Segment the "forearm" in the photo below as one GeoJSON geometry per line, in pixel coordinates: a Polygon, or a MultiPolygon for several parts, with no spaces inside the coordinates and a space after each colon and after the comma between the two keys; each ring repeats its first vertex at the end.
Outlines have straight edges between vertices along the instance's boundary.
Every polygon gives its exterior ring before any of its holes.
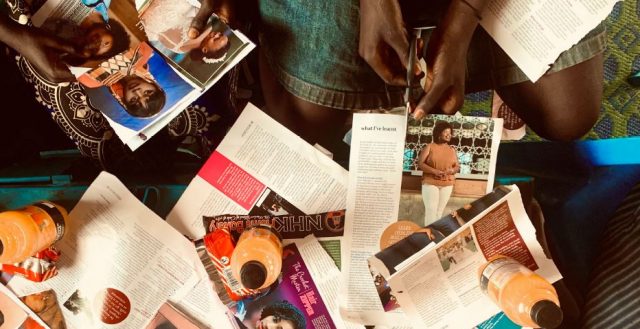
{"type": "Polygon", "coordinates": [[[444,24],[446,28],[444,33],[450,36],[462,44],[468,45],[470,42],[473,34],[479,23],[482,12],[490,0],[451,0],[448,10],[444,18],[444,24]]]}
{"type": "Polygon", "coordinates": [[[0,12],[0,41],[4,43],[17,51],[21,51],[17,48],[19,48],[21,43],[20,40],[21,33],[25,27],[20,25],[12,20],[4,14],[0,12]]]}
{"type": "Polygon", "coordinates": [[[421,163],[419,166],[420,169],[425,173],[433,175],[437,175],[442,174],[442,171],[436,169],[424,163],[421,163]]]}

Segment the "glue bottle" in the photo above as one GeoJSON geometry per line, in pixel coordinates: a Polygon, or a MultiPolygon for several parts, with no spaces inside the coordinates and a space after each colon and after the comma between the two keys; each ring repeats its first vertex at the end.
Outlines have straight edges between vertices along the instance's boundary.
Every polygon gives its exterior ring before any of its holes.
{"type": "Polygon", "coordinates": [[[57,241],[62,238],[65,230],[65,224],[68,219],[68,212],[62,207],[50,202],[43,201],[18,210],[6,211],[0,213],[0,264],[10,264],[22,262],[34,254],[50,246],[57,241]]]}
{"type": "Polygon", "coordinates": [[[268,287],[277,279],[280,274],[282,266],[282,242],[278,233],[270,225],[257,225],[249,228],[244,231],[239,238],[231,257],[231,267],[234,278],[240,282],[244,288],[251,289],[263,289],[268,287]]]}
{"type": "Polygon", "coordinates": [[[479,278],[481,290],[492,299],[514,323],[527,327],[552,329],[557,327],[561,324],[563,316],[558,297],[554,288],[549,282],[514,259],[504,256],[498,256],[479,268],[479,278]]]}

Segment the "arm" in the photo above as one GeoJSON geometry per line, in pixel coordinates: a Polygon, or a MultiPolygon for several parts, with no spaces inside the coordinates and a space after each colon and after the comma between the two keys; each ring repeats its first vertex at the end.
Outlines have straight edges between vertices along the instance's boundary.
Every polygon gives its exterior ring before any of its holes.
{"type": "Polygon", "coordinates": [[[75,79],[62,59],[67,55],[72,54],[76,54],[74,47],[68,42],[49,34],[42,30],[34,27],[21,25],[9,19],[6,15],[0,14],[0,41],[3,42],[25,57],[36,69],[40,73],[47,79],[53,82],[74,81],[75,79]]]}
{"type": "Polygon", "coordinates": [[[426,93],[420,100],[414,111],[414,115],[419,118],[428,113],[438,109],[447,114],[455,113],[463,104],[465,91],[465,66],[468,48],[475,30],[479,22],[479,15],[485,7],[489,0],[452,0],[450,5],[440,25],[436,30],[430,40],[427,50],[427,62],[429,68],[425,88],[426,93]]]}
{"type": "Polygon", "coordinates": [[[430,152],[430,147],[428,143],[421,151],[418,158],[418,166],[423,172],[436,176],[441,176],[445,174],[444,171],[439,170],[430,166],[426,164],[426,161],[430,152]]]}
{"type": "Polygon", "coordinates": [[[452,148],[454,151],[455,159],[455,163],[452,168],[451,168],[446,172],[451,175],[458,173],[460,170],[460,166],[457,155],[456,150],[452,148]]]}

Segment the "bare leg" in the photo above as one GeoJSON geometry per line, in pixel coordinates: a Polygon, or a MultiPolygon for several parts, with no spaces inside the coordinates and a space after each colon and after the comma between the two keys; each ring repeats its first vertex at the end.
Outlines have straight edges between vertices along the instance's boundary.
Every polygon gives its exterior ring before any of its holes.
{"type": "Polygon", "coordinates": [[[550,140],[569,141],[579,138],[589,131],[597,121],[601,105],[603,90],[603,54],[598,54],[594,58],[555,73],[543,76],[536,83],[526,82],[503,87],[496,90],[502,99],[537,133],[542,137],[550,140]]]}
{"type": "Polygon", "coordinates": [[[351,111],[339,110],[318,105],[301,99],[288,92],[276,79],[263,53],[260,51],[259,60],[260,78],[266,104],[266,112],[275,119],[311,144],[317,143],[334,153],[336,160],[346,160],[348,152],[348,146],[341,140],[347,131],[346,124],[351,116],[351,111]]]}

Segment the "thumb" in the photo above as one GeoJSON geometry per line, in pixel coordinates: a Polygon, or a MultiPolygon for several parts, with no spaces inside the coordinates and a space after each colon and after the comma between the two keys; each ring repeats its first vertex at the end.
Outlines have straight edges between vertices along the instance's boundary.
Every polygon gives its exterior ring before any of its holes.
{"type": "Polygon", "coordinates": [[[193,19],[190,26],[188,33],[189,38],[193,39],[197,38],[204,29],[207,22],[213,13],[214,11],[214,7],[211,0],[202,1],[202,4],[196,15],[193,19]]]}

